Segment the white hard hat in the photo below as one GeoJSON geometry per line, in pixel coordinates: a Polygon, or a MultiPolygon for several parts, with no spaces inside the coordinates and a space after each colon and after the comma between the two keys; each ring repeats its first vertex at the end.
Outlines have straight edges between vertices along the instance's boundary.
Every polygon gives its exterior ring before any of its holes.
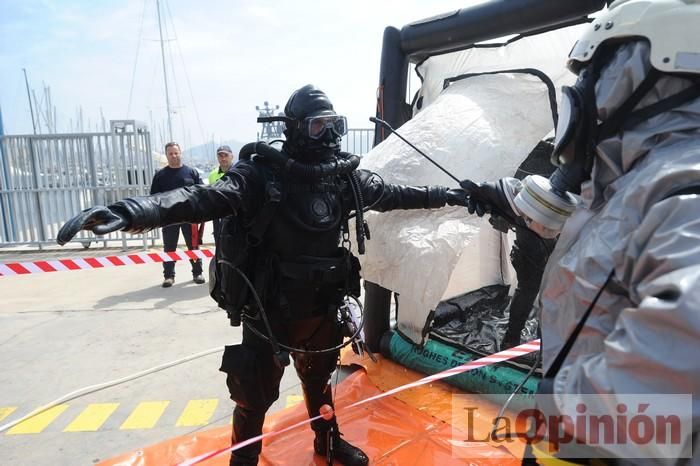
{"type": "Polygon", "coordinates": [[[651,65],[659,71],[673,73],[689,73],[700,74],[700,0],[617,0],[610,5],[609,9],[593,21],[583,35],[577,42],[570,53],[567,65],[575,74],[594,56],[600,45],[607,41],[624,41],[639,38],[647,39],[651,46],[651,65]]]}

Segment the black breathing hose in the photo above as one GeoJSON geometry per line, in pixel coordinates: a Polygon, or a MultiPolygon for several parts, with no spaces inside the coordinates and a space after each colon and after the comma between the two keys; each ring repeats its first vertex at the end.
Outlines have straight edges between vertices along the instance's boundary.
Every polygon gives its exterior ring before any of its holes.
{"type": "Polygon", "coordinates": [[[358,167],[360,162],[360,157],[356,155],[343,152],[339,153],[340,157],[336,157],[329,161],[324,161],[319,163],[307,164],[298,161],[270,146],[266,143],[261,141],[259,142],[246,144],[241,150],[239,154],[239,160],[249,160],[253,154],[258,154],[292,176],[304,179],[313,179],[350,173],[358,167]]]}
{"type": "MultiPolygon", "coordinates": [[[[386,185],[383,179],[378,173],[372,172],[372,177],[379,178],[381,185],[381,192],[379,196],[377,196],[375,201],[371,205],[367,206],[363,206],[362,212],[364,213],[370,210],[380,203],[384,194],[386,187],[386,185]]],[[[356,212],[349,215],[348,218],[349,220],[357,216],[356,212]]]]}
{"type": "Polygon", "coordinates": [[[359,179],[357,173],[354,171],[349,174],[350,184],[354,194],[353,198],[354,198],[356,209],[356,215],[355,222],[357,241],[358,253],[362,255],[365,253],[365,242],[366,232],[364,226],[364,219],[363,214],[364,202],[359,183],[359,179]]]}

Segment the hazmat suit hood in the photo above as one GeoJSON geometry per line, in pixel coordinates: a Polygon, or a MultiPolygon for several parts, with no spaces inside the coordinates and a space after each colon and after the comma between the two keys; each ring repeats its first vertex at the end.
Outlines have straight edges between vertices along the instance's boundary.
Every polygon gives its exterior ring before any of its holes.
{"type": "MultiPolygon", "coordinates": [[[[697,136],[700,125],[700,99],[696,99],[681,106],[654,116],[630,128],[625,128],[613,136],[598,142],[590,181],[582,185],[582,196],[587,204],[594,208],[600,205],[612,196],[613,192],[606,192],[612,182],[627,172],[653,148],[675,143],[681,140],[697,136]]],[[[646,41],[641,40],[627,43],[619,47],[608,64],[603,67],[595,87],[596,102],[599,120],[604,121],[623,105],[649,73],[652,68],[650,61],[650,44],[646,41]]],[[[650,91],[643,97],[634,110],[642,109],[674,95],[693,85],[693,81],[681,75],[664,74],[650,91]]]]}

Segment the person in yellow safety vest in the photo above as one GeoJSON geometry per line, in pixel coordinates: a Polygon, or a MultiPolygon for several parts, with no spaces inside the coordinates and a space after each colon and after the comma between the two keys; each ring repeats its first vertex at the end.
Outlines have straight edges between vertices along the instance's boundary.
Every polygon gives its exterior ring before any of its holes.
{"type": "MultiPolygon", "coordinates": [[[[219,166],[210,172],[208,179],[209,185],[215,184],[228,170],[232,166],[233,160],[233,153],[229,145],[223,145],[218,148],[216,153],[219,166]]],[[[216,246],[218,247],[219,239],[220,219],[216,218],[213,221],[213,234],[216,246]]]]}

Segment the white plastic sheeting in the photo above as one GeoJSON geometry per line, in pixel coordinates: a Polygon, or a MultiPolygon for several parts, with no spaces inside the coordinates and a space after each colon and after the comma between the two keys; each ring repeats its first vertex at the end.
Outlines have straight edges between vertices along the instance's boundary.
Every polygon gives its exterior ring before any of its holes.
{"type": "MultiPolygon", "coordinates": [[[[507,47],[469,50],[430,58],[419,68],[426,79],[420,93],[424,95],[421,110],[400,129],[401,134],[460,179],[468,178],[477,182],[493,180],[513,174],[534,146],[553,129],[552,115],[546,87],[542,80],[532,75],[516,73],[475,76],[456,81],[440,93],[444,79],[466,73],[521,68],[535,68],[546,72],[558,87],[574,79],[562,65],[576,34],[568,29],[516,41],[507,47]]],[[[471,215],[462,207],[447,207],[439,210],[396,211],[382,214],[370,213],[366,215],[372,238],[367,243],[367,253],[361,257],[364,278],[400,294],[398,322],[399,331],[419,343],[428,314],[441,300],[489,285],[510,282],[509,247],[505,236],[492,229],[486,220],[471,215]]],[[[364,156],[360,167],[379,173],[387,183],[457,187],[454,181],[393,135],[364,156]]]]}
{"type": "MultiPolygon", "coordinates": [[[[579,25],[519,39],[505,46],[497,47],[476,47],[458,52],[431,57],[417,67],[417,72],[424,78],[418,95],[422,97],[422,109],[424,109],[437,99],[443,89],[444,80],[468,73],[478,73],[511,69],[535,68],[549,76],[551,80],[560,85],[572,81],[572,74],[564,67],[566,58],[573,45],[588,25],[579,25]]],[[[420,109],[414,109],[414,113],[420,109]]]]}

